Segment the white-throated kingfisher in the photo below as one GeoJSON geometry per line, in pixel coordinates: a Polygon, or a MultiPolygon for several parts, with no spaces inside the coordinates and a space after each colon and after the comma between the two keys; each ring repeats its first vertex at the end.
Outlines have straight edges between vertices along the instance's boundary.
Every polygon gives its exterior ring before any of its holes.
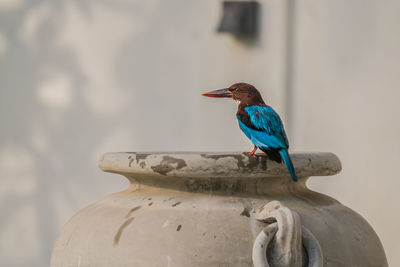
{"type": "Polygon", "coordinates": [[[257,148],[264,152],[272,160],[280,163],[284,162],[294,182],[298,180],[292,162],[288,153],[289,143],[284,128],[283,124],[279,116],[270,106],[266,105],[257,89],[252,85],[245,83],[237,83],[227,88],[211,91],[203,94],[202,96],[222,98],[231,98],[238,103],[238,110],[236,115],[240,128],[251,141],[254,145],[254,149],[250,152],[245,152],[244,154],[255,157],[257,148]]]}

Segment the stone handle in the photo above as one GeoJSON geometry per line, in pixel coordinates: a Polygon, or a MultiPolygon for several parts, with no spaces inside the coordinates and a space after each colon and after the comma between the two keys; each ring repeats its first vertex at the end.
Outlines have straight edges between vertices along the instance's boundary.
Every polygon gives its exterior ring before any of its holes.
{"type": "Polygon", "coordinates": [[[322,251],[318,241],[312,233],[308,229],[301,225],[300,216],[295,212],[284,206],[278,201],[271,201],[257,210],[256,217],[257,220],[268,224],[259,234],[256,238],[253,247],[253,252],[252,257],[254,267],[300,267],[304,266],[315,267],[323,267],[323,260],[322,251]]]}

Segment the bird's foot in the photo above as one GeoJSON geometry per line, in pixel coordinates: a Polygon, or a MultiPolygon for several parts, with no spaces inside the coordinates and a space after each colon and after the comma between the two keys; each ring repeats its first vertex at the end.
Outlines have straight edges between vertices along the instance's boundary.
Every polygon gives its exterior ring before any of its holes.
{"type": "Polygon", "coordinates": [[[251,156],[254,158],[257,158],[257,156],[254,152],[254,151],[250,152],[243,152],[244,155],[251,156]]]}
{"type": "Polygon", "coordinates": [[[243,152],[244,155],[251,156],[254,158],[258,158],[257,157],[255,154],[256,150],[258,149],[257,146],[254,146],[254,149],[250,152],[243,152]]]}

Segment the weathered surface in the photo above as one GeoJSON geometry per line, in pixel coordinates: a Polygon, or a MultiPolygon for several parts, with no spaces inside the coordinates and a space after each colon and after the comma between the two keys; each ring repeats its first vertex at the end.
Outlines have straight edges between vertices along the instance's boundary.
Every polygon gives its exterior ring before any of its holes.
{"type": "Polygon", "coordinates": [[[324,266],[387,266],[385,255],[379,240],[374,231],[364,219],[332,198],[308,190],[305,185],[308,175],[331,175],[340,171],[340,163],[336,156],[330,153],[303,153],[291,155],[300,179],[296,184],[290,178],[285,167],[263,158],[253,160],[238,153],[228,154],[162,153],[151,154],[133,153],[111,153],[103,156],[100,162],[101,169],[125,175],[132,183],[128,190],[110,195],[78,212],[63,228],[54,247],[51,262],[52,267],[77,266],[178,266],[252,266],[252,249],[255,238],[266,225],[255,219],[255,210],[272,200],[277,200],[299,214],[302,224],[311,231],[320,243],[324,257],[324,266]]]}
{"type": "MultiPolygon", "coordinates": [[[[107,153],[100,159],[99,166],[103,171],[129,174],[134,175],[158,175],[191,178],[189,177],[203,177],[207,178],[214,177],[247,177],[245,178],[256,177],[260,178],[267,177],[290,177],[285,165],[268,160],[266,156],[260,156],[256,159],[239,153],[155,153],[151,154],[147,153],[123,152],[125,153],[107,153]]],[[[341,165],[339,159],[332,153],[320,153],[292,153],[291,157],[296,170],[297,176],[302,177],[333,175],[341,171],[341,165]]]]}

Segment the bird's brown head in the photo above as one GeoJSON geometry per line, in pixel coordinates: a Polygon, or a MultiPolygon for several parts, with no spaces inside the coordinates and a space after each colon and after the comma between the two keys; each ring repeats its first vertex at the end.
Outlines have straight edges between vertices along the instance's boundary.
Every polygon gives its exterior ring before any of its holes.
{"type": "Polygon", "coordinates": [[[209,97],[226,98],[231,98],[236,101],[241,105],[245,106],[258,105],[265,105],[260,93],[255,87],[247,83],[236,83],[227,88],[211,91],[201,95],[209,97]]]}

